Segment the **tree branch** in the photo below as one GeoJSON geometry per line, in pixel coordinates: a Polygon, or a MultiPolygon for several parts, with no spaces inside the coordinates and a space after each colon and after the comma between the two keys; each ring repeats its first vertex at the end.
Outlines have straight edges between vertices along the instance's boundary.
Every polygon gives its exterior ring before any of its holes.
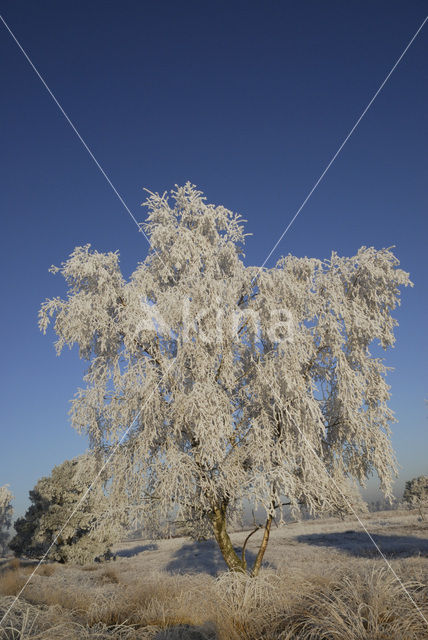
{"type": "Polygon", "coordinates": [[[258,525],[246,538],[243,545],[242,550],[241,556],[243,565],[244,566],[244,570],[246,570],[247,565],[245,557],[245,552],[247,544],[251,536],[259,530],[264,525],[258,525]]]}
{"type": "Polygon", "coordinates": [[[303,376],[306,376],[315,363],[317,359],[321,352],[327,349],[327,345],[323,345],[323,346],[318,348],[314,356],[313,357],[305,367],[303,367],[302,372],[301,372],[303,376]]]}

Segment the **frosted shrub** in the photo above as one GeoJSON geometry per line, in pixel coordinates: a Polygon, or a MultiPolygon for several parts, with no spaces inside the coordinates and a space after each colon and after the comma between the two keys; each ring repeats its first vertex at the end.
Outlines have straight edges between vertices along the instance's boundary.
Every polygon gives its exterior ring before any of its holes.
{"type": "Polygon", "coordinates": [[[406,482],[403,496],[403,500],[410,506],[418,508],[422,519],[424,519],[424,508],[428,507],[428,476],[420,476],[406,482]]]}
{"type": "Polygon", "coordinates": [[[101,481],[95,482],[93,488],[72,516],[73,512],[96,476],[96,462],[92,455],[86,454],[56,466],[49,477],[42,477],[30,493],[31,504],[24,517],[17,520],[15,524],[16,534],[9,545],[16,555],[25,555],[31,557],[41,557],[49,549],[49,558],[62,562],[72,562],[83,564],[107,553],[114,539],[103,530],[96,528],[97,519],[107,507],[107,500],[104,494],[101,481]],[[51,546],[58,532],[62,531],[52,547],[51,546]]]}
{"type": "Polygon", "coordinates": [[[195,535],[203,523],[211,528],[230,569],[246,570],[245,559],[234,551],[226,525],[246,498],[254,509],[262,506],[266,515],[264,536],[252,573],[258,573],[275,513],[281,521],[281,504],[285,499],[295,513],[303,504],[310,513],[347,512],[362,505],[352,485],[377,472],[382,490],[389,495],[396,464],[390,441],[391,412],[384,360],[372,356],[369,349],[374,340],[385,349],[394,345],[392,312],[399,302],[399,287],[410,283],[391,250],[362,247],[354,257],[340,257],[334,252],[328,261],[287,256],[270,269],[245,266],[243,250],[245,236],[242,218],[221,206],[212,205],[189,183],[163,195],[151,194],[145,203],[149,215],[143,227],[152,247],[127,282],[120,272],[118,252],[100,253],[87,246],[77,247],[66,262],[51,269],[65,277],[68,296],[45,301],[40,312],[40,327],[44,332],[53,317],[59,354],[64,346],[79,345],[80,356],[88,361],[88,371],[72,405],[72,424],[77,430],[88,432],[93,448],[106,454],[119,444],[112,461],[111,496],[117,507],[143,523],[187,520],[195,535]]]}

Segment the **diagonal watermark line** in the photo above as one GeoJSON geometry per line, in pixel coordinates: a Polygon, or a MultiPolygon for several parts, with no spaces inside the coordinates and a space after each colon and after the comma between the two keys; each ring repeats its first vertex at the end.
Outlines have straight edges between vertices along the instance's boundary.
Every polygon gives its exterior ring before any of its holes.
{"type": "MultiPolygon", "coordinates": [[[[67,121],[119,200],[130,216],[136,225],[138,229],[144,236],[152,249],[157,253],[150,240],[118,191],[69,117],[24,49],[2,16],[0,14],[0,19],[44,86],[67,121]]],[[[161,377],[161,379],[151,393],[149,397],[132,422],[128,427],[106,460],[86,491],[60,530],[55,536],[49,547],[5,613],[0,621],[1,626],[4,621],[38,569],[40,565],[45,559],[66,526],[84,501],[94,485],[98,480],[106,466],[107,466],[128,433],[139,417],[144,407],[155,392],[157,391],[163,380],[173,365],[173,361],[161,377]]],[[[163,265],[166,266],[160,255],[163,265]]]]}
{"type": "Polygon", "coordinates": [[[152,391],[144,403],[131,423],[127,428],[100,469],[66,521],[59,531],[58,531],[49,547],[40,560],[12,602],[0,621],[0,627],[18,600],[21,595],[26,588],[39,567],[45,559],[67,525],[83,503],[94,485],[99,479],[102,473],[113,457],[123,441],[140,416],[143,410],[153,395],[159,388],[162,382],[170,370],[174,363],[174,359],[162,375],[161,379],[152,391]]]}
{"type": "MultiPolygon", "coordinates": [[[[297,429],[306,445],[308,446],[315,458],[320,464],[321,468],[332,482],[357,520],[364,531],[367,535],[403,590],[417,610],[420,615],[428,627],[428,621],[424,614],[409,592],[385,555],[382,551],[369,531],[335,480],[326,468],[321,458],[309,440],[303,432],[297,423],[293,420],[294,425],[297,429]]],[[[281,398],[277,396],[277,399],[281,405],[281,398]]]]}
{"type": "Polygon", "coordinates": [[[386,84],[393,73],[424,26],[428,19],[427,15],[414,34],[397,60],[361,114],[354,125],[349,132],[312,188],[283,232],[273,247],[270,251],[252,282],[259,277],[261,271],[284,237],[323,179],[364,117],[386,84]]]}
{"type": "MultiPolygon", "coordinates": [[[[257,278],[268,260],[275,250],[334,162],[353,133],[379,94],[421,30],[428,19],[428,15],[422,23],[386,77],[337,151],[280,237],[262,264],[257,275],[253,278],[252,283],[257,278]]],[[[115,187],[70,119],[25,51],[1,15],[1,20],[33,69],[93,160],[128,213],[151,246],[151,242],[115,187]]],[[[172,366],[172,362],[160,381],[123,435],[89,487],[61,529],[57,534],[50,546],[0,621],[1,625],[5,619],[56,541],[66,526],[85,499],[94,484],[98,479],[104,469],[110,461],[119,446],[140,415],[145,405],[158,388],[161,382],[172,366]]],[[[302,437],[315,454],[326,472],[336,487],[385,562],[401,586],[428,626],[428,622],[416,603],[363,523],[335,481],[330,475],[310,443],[297,425],[296,425],[302,437]]]]}
{"type": "MultiPolygon", "coordinates": [[[[428,16],[426,16],[402,52],[367,105],[318,179],[296,212],[267,256],[251,282],[251,286],[259,276],[267,262],[281,242],[284,237],[323,179],[366,114],[405,55],[421,31],[428,19],[428,16]]],[[[360,525],[371,541],[393,575],[428,626],[428,621],[420,608],[414,600],[367,528],[361,520],[335,481],[330,475],[318,455],[297,424],[295,424],[302,437],[315,454],[326,473],[330,478],[335,486],[341,494],[351,511],[357,519],[360,525]]]]}
{"type": "Polygon", "coordinates": [[[117,197],[131,218],[137,226],[139,231],[143,234],[150,246],[153,247],[148,237],[120,194],[103,168],[100,164],[87,144],[54,94],[43,77],[42,76],[3,17],[0,14],[0,19],[6,28],[28,62],[63,115],[90,156],[99,170],[102,174],[117,197]]]}

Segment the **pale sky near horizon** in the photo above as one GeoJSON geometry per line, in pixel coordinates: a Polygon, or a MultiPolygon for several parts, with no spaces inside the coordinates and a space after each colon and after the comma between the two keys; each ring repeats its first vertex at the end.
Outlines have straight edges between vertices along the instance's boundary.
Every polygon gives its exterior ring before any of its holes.
{"type": "MultiPolygon", "coordinates": [[[[246,264],[261,264],[424,19],[426,2],[382,1],[268,2],[122,1],[33,2],[18,0],[2,4],[2,15],[135,216],[143,221],[143,187],[161,192],[190,180],[214,203],[241,213],[247,220],[246,264]]],[[[37,311],[45,298],[65,294],[62,279],[47,273],[51,264],[61,264],[76,246],[88,243],[101,252],[119,250],[124,273],[128,276],[147,252],[148,245],[4,26],[0,22],[0,60],[2,76],[1,123],[3,245],[1,255],[3,362],[1,415],[0,484],[10,483],[18,515],[28,506],[28,490],[55,465],[84,451],[87,441],[72,430],[67,417],[69,401],[79,386],[84,368],[75,349],[56,358],[52,331],[45,337],[37,329],[37,311]]],[[[416,286],[403,292],[395,348],[385,355],[390,372],[391,404],[399,421],[393,427],[393,442],[401,469],[396,489],[399,494],[406,479],[428,472],[427,341],[427,172],[428,22],[266,265],[271,266],[284,254],[328,258],[332,251],[353,256],[360,246],[395,247],[395,252],[416,286]]],[[[375,497],[375,482],[370,482],[369,497],[375,497]]]]}

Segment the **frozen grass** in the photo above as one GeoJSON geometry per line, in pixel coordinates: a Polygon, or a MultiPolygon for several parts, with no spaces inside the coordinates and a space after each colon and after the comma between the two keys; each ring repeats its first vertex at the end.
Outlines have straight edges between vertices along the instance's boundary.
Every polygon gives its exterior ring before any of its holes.
{"type": "MultiPolygon", "coordinates": [[[[53,564],[41,565],[0,630],[0,640],[72,640],[76,639],[123,640],[153,639],[158,640],[427,640],[428,626],[381,558],[368,554],[367,542],[356,529],[356,523],[331,521],[297,523],[274,531],[267,556],[270,567],[264,567],[256,580],[240,574],[225,573],[217,556],[208,543],[193,544],[184,539],[158,541],[156,545],[136,542],[114,563],[107,565],[94,564],[83,567],[53,564]],[[184,573],[173,573],[177,564],[184,573]]],[[[392,565],[424,616],[428,619],[426,532],[426,525],[407,514],[392,513],[371,515],[369,529],[377,536],[392,565]]],[[[34,564],[11,560],[0,567],[0,619],[34,568],[34,564]]],[[[237,545],[241,544],[246,532],[232,534],[237,545]]]]}
{"type": "Polygon", "coordinates": [[[303,640],[318,638],[324,640],[354,640],[366,638],[372,640],[383,640],[387,638],[397,640],[413,640],[427,638],[428,628],[422,617],[421,612],[428,620],[427,591],[425,586],[418,580],[413,579],[405,581],[404,586],[420,609],[421,614],[411,602],[401,586],[386,566],[351,575],[344,575],[332,585],[328,591],[317,593],[299,603],[295,616],[295,621],[289,634],[281,635],[282,639],[297,637],[303,640]]]}
{"type": "Polygon", "coordinates": [[[101,583],[106,584],[110,583],[112,584],[116,584],[120,582],[120,579],[117,573],[114,569],[106,569],[99,576],[101,583]]]}
{"type": "MultiPolygon", "coordinates": [[[[13,609],[0,633],[1,640],[84,638],[116,639],[151,638],[170,640],[182,638],[232,640],[420,640],[427,639],[428,628],[422,617],[388,569],[369,560],[364,560],[348,569],[344,563],[330,568],[327,576],[316,572],[310,578],[305,574],[264,570],[256,580],[241,574],[226,573],[216,578],[205,575],[171,575],[160,573],[144,576],[137,582],[125,584],[115,572],[118,582],[110,580],[111,591],[59,588],[42,576],[29,587],[25,602],[22,598],[13,609]]],[[[422,565],[416,561],[404,562],[397,569],[406,588],[424,615],[428,619],[428,595],[422,565]]],[[[0,601],[0,610],[5,612],[13,599],[7,594],[0,601]]],[[[10,590],[10,576],[0,586],[3,592],[10,590]]],[[[21,574],[19,569],[9,569],[7,573],[21,574]]],[[[102,570],[96,580],[106,575],[102,570]]]]}
{"type": "MultiPolygon", "coordinates": [[[[2,567],[1,566],[0,575],[0,595],[17,595],[25,584],[28,578],[33,572],[36,566],[32,564],[25,566],[21,566],[19,559],[14,558],[2,567]]],[[[47,564],[42,564],[36,568],[35,576],[50,577],[54,575],[56,569],[55,565],[47,564]]]]}
{"type": "Polygon", "coordinates": [[[37,575],[41,575],[46,577],[50,577],[54,574],[56,569],[55,565],[49,564],[41,564],[37,569],[37,575]]]}
{"type": "Polygon", "coordinates": [[[8,596],[11,595],[15,596],[21,589],[25,582],[25,578],[19,570],[20,569],[11,568],[3,571],[0,577],[0,594],[8,596]]]}

